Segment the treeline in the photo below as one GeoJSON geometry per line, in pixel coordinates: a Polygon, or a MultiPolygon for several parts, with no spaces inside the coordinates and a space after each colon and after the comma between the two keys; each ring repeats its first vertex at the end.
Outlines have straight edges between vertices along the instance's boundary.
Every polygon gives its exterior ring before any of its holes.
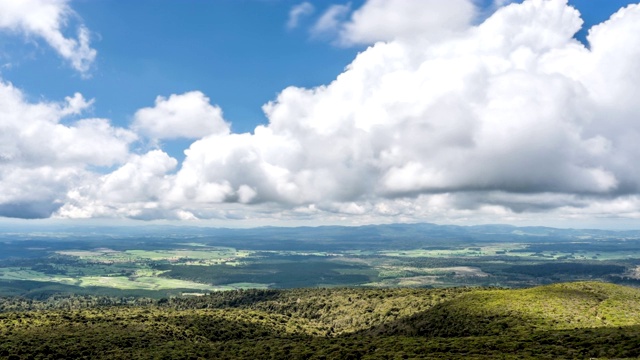
{"type": "Polygon", "coordinates": [[[617,284],[631,286],[640,287],[640,279],[639,279],[635,277],[620,275],[610,275],[605,277],[605,280],[612,283],[617,284]]]}
{"type": "Polygon", "coordinates": [[[522,274],[535,277],[549,277],[561,275],[600,277],[613,274],[621,274],[626,271],[626,267],[619,265],[595,263],[573,262],[548,262],[548,263],[529,265],[517,265],[509,267],[503,270],[508,273],[522,274]]]}
{"type": "Polygon", "coordinates": [[[0,297],[0,313],[7,312],[20,312],[50,310],[76,310],[100,307],[125,306],[144,306],[156,303],[158,301],[149,298],[131,297],[112,297],[88,295],[54,295],[42,300],[37,300],[21,297],[0,297]]]}

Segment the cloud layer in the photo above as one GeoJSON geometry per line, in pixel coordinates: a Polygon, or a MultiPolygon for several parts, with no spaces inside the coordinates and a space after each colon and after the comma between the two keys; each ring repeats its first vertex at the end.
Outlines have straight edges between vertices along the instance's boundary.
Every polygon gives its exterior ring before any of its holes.
{"type": "Polygon", "coordinates": [[[270,122],[246,134],[231,133],[220,109],[199,91],[156,98],[155,106],[137,111],[130,129],[113,128],[106,120],[90,119],[64,125],[59,120],[91,105],[78,94],[60,104],[28,104],[9,83],[0,85],[2,118],[3,138],[0,156],[0,216],[123,217],[142,219],[315,219],[319,222],[346,217],[357,221],[462,219],[498,221],[547,215],[566,218],[615,217],[640,218],[640,169],[636,164],[640,154],[640,103],[636,98],[640,88],[640,5],[628,6],[588,32],[588,48],[572,37],[583,25],[578,12],[564,1],[529,0],[500,8],[482,23],[474,25],[477,11],[471,0],[421,2],[420,8],[411,0],[369,0],[347,18],[345,5],[323,15],[322,31],[334,27],[339,44],[374,44],[360,54],[332,83],[312,89],[288,87],[263,108],[270,122]],[[194,139],[181,165],[159,148],[144,154],[131,154],[128,146],[139,137],[154,140],[176,138],[194,139]],[[93,166],[115,166],[115,171],[100,173],[88,170],[93,166]],[[59,136],[43,137],[55,131],[59,136]]]}

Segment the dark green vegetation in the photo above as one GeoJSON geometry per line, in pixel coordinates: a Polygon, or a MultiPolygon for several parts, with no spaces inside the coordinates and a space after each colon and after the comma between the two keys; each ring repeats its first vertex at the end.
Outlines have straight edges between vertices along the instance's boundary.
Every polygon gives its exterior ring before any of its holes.
{"type": "Polygon", "coordinates": [[[10,228],[0,232],[0,295],[17,295],[42,300],[53,294],[69,294],[157,298],[223,290],[258,288],[337,287],[344,286],[389,288],[398,287],[431,287],[474,286],[523,287],[570,281],[597,280],[636,286],[640,284],[640,231],[571,230],[536,227],[518,227],[497,225],[464,227],[427,224],[399,225],[401,224],[355,227],[225,229],[160,227],[101,228],[10,228]]]}
{"type": "Polygon", "coordinates": [[[343,289],[245,290],[212,293],[206,296],[155,300],[106,298],[91,296],[57,297],[41,301],[6,297],[0,301],[0,358],[15,359],[99,358],[108,359],[162,358],[173,359],[217,358],[222,359],[388,359],[429,358],[458,359],[531,358],[539,359],[632,358],[640,356],[640,290],[600,282],[577,282],[514,290],[491,288],[405,289],[343,289]]]}

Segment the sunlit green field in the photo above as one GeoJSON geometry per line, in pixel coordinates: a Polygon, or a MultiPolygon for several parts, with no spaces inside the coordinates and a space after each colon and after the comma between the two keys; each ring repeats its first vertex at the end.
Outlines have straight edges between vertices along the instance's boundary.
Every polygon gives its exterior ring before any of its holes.
{"type": "Polygon", "coordinates": [[[211,291],[218,290],[219,287],[182,280],[168,279],[157,276],[160,273],[151,271],[148,276],[139,275],[133,276],[87,276],[71,277],[59,275],[50,275],[31,270],[24,270],[13,268],[2,268],[0,271],[0,279],[7,280],[23,280],[58,283],[83,287],[107,287],[117,289],[134,289],[149,290],[182,289],[207,290],[211,291]]]}
{"type": "MultiPolygon", "coordinates": [[[[136,250],[116,251],[108,249],[98,249],[91,251],[74,250],[68,251],[58,251],[58,255],[63,255],[77,257],[87,262],[102,263],[128,263],[142,261],[168,261],[181,264],[196,265],[210,265],[221,264],[229,262],[235,262],[250,255],[251,251],[238,251],[232,248],[211,248],[199,245],[197,248],[191,249],[159,250],[136,250]]],[[[192,243],[187,245],[195,246],[192,243]]]]}
{"type": "Polygon", "coordinates": [[[76,285],[80,281],[76,278],[66,276],[50,275],[46,274],[36,271],[28,269],[22,268],[0,268],[0,279],[5,280],[27,280],[32,281],[51,282],[76,285]]]}

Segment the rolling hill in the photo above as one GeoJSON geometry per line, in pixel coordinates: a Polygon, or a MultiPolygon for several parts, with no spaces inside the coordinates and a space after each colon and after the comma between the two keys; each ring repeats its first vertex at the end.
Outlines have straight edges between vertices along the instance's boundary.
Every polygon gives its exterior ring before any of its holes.
{"type": "Polygon", "coordinates": [[[640,289],[598,282],[576,282],[513,290],[490,288],[411,289],[327,289],[249,290],[212,293],[206,296],[154,300],[101,298],[89,296],[51,298],[47,302],[5,297],[0,303],[0,357],[10,359],[84,358],[88,359],[161,358],[195,359],[202,358],[238,359],[374,359],[439,358],[455,359],[524,358],[631,358],[640,356],[640,289]]]}

